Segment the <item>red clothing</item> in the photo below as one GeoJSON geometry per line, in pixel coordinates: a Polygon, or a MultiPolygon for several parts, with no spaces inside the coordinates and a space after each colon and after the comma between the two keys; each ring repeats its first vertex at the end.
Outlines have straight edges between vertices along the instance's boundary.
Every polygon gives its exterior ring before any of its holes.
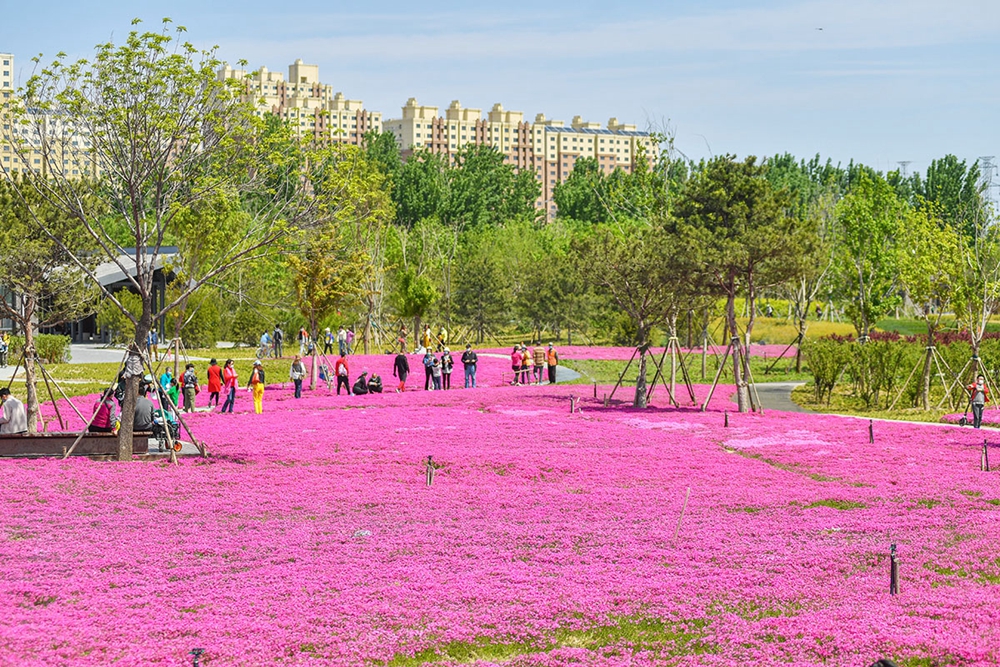
{"type": "Polygon", "coordinates": [[[339,358],[336,362],[334,371],[337,376],[342,376],[349,377],[349,370],[347,362],[343,358],[339,358]]]}
{"type": "Polygon", "coordinates": [[[514,351],[511,356],[511,363],[513,368],[520,368],[522,360],[522,356],[520,351],[514,351]]]}
{"type": "MultiPolygon", "coordinates": [[[[233,367],[224,367],[222,373],[224,386],[228,389],[238,387],[238,375],[233,367]]],[[[211,382],[211,376],[210,378],[210,384],[211,382]]]]}
{"type": "Polygon", "coordinates": [[[207,370],[207,390],[211,393],[216,393],[221,392],[222,384],[222,368],[217,365],[210,365],[207,370]]]}

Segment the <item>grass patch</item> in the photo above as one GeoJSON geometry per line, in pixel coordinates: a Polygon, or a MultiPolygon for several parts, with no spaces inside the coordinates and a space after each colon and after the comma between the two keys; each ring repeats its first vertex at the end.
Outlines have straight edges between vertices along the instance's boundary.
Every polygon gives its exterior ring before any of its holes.
{"type": "MultiPolygon", "coordinates": [[[[581,374],[582,378],[571,382],[575,384],[592,384],[595,380],[601,385],[615,384],[626,367],[628,360],[606,360],[572,359],[561,359],[562,364],[581,374]]],[[[812,377],[804,366],[802,373],[794,373],[794,361],[789,372],[785,372],[789,365],[789,360],[780,361],[771,373],[765,375],[765,371],[775,360],[761,357],[751,357],[751,372],[758,383],[773,382],[790,382],[809,381],[812,377]]],[[[707,355],[705,376],[701,374],[701,353],[693,353],[686,356],[686,365],[692,382],[698,384],[711,383],[718,366],[718,359],[712,354],[707,355]]],[[[634,387],[638,374],[638,364],[636,359],[632,364],[623,381],[624,387],[634,387]]],[[[684,404],[689,398],[683,384],[683,376],[678,362],[677,376],[678,400],[684,404]]],[[[730,360],[720,379],[722,383],[732,383],[732,365],[730,360]]],[[[647,360],[647,384],[652,382],[657,367],[647,360]]],[[[663,367],[669,378],[669,359],[663,367]]]]}
{"type": "Polygon", "coordinates": [[[497,663],[505,662],[521,656],[547,652],[566,647],[581,648],[596,652],[608,651],[604,655],[619,655],[624,652],[634,653],[647,651],[669,656],[694,655],[719,652],[715,645],[701,641],[709,621],[697,620],[682,622],[671,622],[659,619],[640,617],[614,617],[607,623],[587,628],[574,629],[566,628],[557,630],[550,636],[529,638],[518,640],[505,640],[482,636],[467,642],[458,641],[427,648],[413,654],[398,653],[387,663],[387,667],[414,667],[431,663],[444,662],[467,664],[476,662],[497,663]]]}
{"type": "Polygon", "coordinates": [[[835,499],[825,499],[812,502],[803,506],[805,509],[820,507],[826,507],[843,511],[868,508],[866,504],[860,502],[839,500],[835,499]]]}
{"type": "MultiPolygon", "coordinates": [[[[943,415],[953,412],[947,408],[942,410],[932,409],[927,411],[917,408],[899,408],[891,411],[884,409],[865,409],[861,400],[851,395],[849,384],[839,385],[834,390],[829,404],[815,401],[815,391],[811,383],[795,388],[792,393],[792,401],[802,407],[821,413],[839,414],[881,419],[926,422],[940,422],[943,415]]],[[[879,436],[876,432],[876,442],[879,436]]]]}

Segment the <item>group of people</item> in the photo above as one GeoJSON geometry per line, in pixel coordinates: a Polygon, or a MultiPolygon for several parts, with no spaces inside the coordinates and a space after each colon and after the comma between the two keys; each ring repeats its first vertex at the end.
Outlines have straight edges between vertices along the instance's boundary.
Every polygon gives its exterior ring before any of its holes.
{"type": "Polygon", "coordinates": [[[512,385],[542,384],[543,378],[547,375],[548,384],[556,383],[557,367],[559,362],[558,353],[550,342],[545,350],[541,346],[529,348],[522,342],[520,345],[515,345],[511,354],[511,366],[513,373],[512,385]]]}
{"type": "MultiPolygon", "coordinates": [[[[341,356],[353,354],[353,344],[355,337],[353,329],[341,325],[335,334],[330,327],[326,327],[321,336],[323,354],[332,354],[335,344],[341,356]]],[[[263,358],[268,357],[281,358],[283,354],[284,332],[277,324],[272,332],[264,331],[260,337],[257,358],[263,358]]],[[[316,348],[316,342],[305,327],[301,327],[297,335],[299,346],[298,357],[312,356],[316,348]]]]}
{"type": "MultiPolygon", "coordinates": [[[[424,390],[446,390],[451,388],[451,377],[454,367],[454,360],[450,350],[445,344],[442,348],[440,357],[436,356],[429,348],[425,347],[422,359],[425,375],[424,390]]],[[[478,355],[468,343],[460,360],[464,368],[465,388],[475,388],[478,362],[478,355]]],[[[400,351],[395,357],[393,371],[393,375],[399,382],[395,391],[400,393],[406,390],[406,381],[411,371],[408,359],[404,351],[400,351]]]]}
{"type": "MultiPolygon", "coordinates": [[[[417,345],[415,351],[417,353],[425,353],[433,348],[435,352],[442,353],[448,346],[448,332],[444,326],[439,327],[438,334],[433,334],[430,325],[425,325],[422,331],[417,332],[417,345]]],[[[402,355],[408,353],[408,340],[409,332],[405,324],[401,324],[397,341],[399,345],[399,350],[402,355]]]]}

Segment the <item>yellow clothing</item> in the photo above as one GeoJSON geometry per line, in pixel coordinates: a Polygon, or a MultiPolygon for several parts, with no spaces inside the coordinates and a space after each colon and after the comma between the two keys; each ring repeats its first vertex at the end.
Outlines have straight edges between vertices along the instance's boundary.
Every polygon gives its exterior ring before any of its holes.
{"type": "Polygon", "coordinates": [[[264,391],[264,385],[261,383],[257,383],[252,386],[252,393],[254,405],[254,410],[256,414],[262,414],[262,402],[264,391]]]}

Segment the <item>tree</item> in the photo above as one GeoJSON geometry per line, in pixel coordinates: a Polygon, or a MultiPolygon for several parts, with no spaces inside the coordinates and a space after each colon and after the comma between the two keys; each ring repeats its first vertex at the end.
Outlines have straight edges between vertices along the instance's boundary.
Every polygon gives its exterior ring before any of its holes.
{"type": "Polygon", "coordinates": [[[797,256],[800,229],[795,218],[788,215],[787,191],[776,191],[765,177],[766,168],[757,164],[754,156],[738,162],[734,156],[720,156],[707,163],[688,180],[674,205],[674,216],[679,236],[683,239],[692,271],[698,271],[711,280],[717,293],[725,297],[727,330],[732,334],[734,382],[737,386],[738,405],[741,412],[749,411],[749,391],[744,379],[749,363],[738,335],[734,300],[742,293],[747,297],[750,315],[745,334],[748,341],[755,321],[755,301],[761,289],[782,283],[793,274],[790,260],[797,256]]]}
{"type": "Polygon", "coordinates": [[[39,407],[35,370],[35,332],[38,327],[50,327],[80,318],[92,312],[96,305],[96,291],[82,272],[72,264],[71,254],[52,239],[36,221],[41,220],[50,232],[76,241],[70,252],[83,253],[87,249],[79,222],[49,204],[40,195],[35,183],[36,177],[25,175],[13,180],[0,179],[0,285],[13,293],[13,301],[0,297],[0,313],[13,321],[24,336],[23,363],[25,369],[26,405],[29,432],[36,432],[39,407]]]}
{"type": "MultiPolygon", "coordinates": [[[[101,258],[118,266],[143,305],[137,318],[107,289],[104,296],[136,325],[126,369],[127,387],[119,436],[118,460],[130,460],[134,401],[142,371],[141,358],[152,322],[174,308],[199,287],[241,263],[256,261],[285,230],[283,221],[296,210],[286,204],[297,197],[294,193],[275,194],[271,189],[276,181],[298,190],[298,181],[274,179],[273,165],[281,173],[288,161],[275,159],[275,146],[267,140],[253,104],[243,101],[243,81],[217,79],[216,72],[221,65],[213,50],[201,51],[178,39],[185,29],[169,32],[166,18],[161,32],[130,32],[122,44],[100,43],[92,60],[66,64],[62,56],[30,77],[12,108],[20,134],[7,136],[24,165],[38,152],[47,176],[41,189],[48,202],[79,222],[101,258]],[[179,212],[225,188],[238,192],[260,189],[247,226],[201,274],[189,277],[188,287],[157,311],[153,303],[153,278],[165,239],[175,238],[179,212]],[[100,183],[81,193],[63,160],[78,164],[100,178],[100,183]],[[126,223],[131,246],[129,252],[108,232],[106,209],[126,223]]],[[[74,262],[97,283],[84,258],[73,252],[74,262]]],[[[70,242],[46,226],[46,231],[67,251],[70,242]]]]}
{"type": "Polygon", "coordinates": [[[469,233],[463,240],[462,262],[458,266],[456,273],[455,303],[458,316],[472,327],[476,334],[476,343],[482,343],[488,333],[492,335],[495,326],[510,320],[510,309],[512,298],[507,275],[500,260],[500,247],[497,243],[494,229],[486,228],[469,233]]]}
{"type": "Polygon", "coordinates": [[[607,194],[603,175],[595,158],[582,158],[575,162],[573,170],[567,179],[554,187],[553,198],[557,206],[557,216],[592,223],[602,223],[608,221],[607,194]]]}
{"type": "Polygon", "coordinates": [[[635,344],[639,351],[639,370],[634,400],[635,407],[646,408],[646,359],[652,329],[664,321],[675,302],[677,270],[671,259],[671,250],[678,248],[670,234],[660,227],[638,222],[625,227],[607,226],[597,231],[578,245],[585,266],[599,267],[590,278],[599,289],[610,296],[620,309],[628,315],[635,329],[635,344]]]}
{"type": "MultiPolygon", "coordinates": [[[[976,220],[981,218],[985,203],[981,191],[979,162],[967,166],[966,161],[959,161],[956,156],[949,154],[942,158],[931,162],[923,180],[917,172],[911,177],[913,193],[923,202],[931,203],[936,207],[942,220],[950,226],[960,231],[966,236],[971,238],[975,230],[976,220]]],[[[914,201],[915,206],[921,202],[914,201]]]]}
{"type": "Polygon", "coordinates": [[[838,232],[835,242],[834,279],[838,292],[846,301],[846,311],[861,339],[865,340],[874,324],[900,303],[899,288],[899,239],[907,205],[900,200],[892,186],[883,177],[862,172],[847,195],[837,204],[838,232]]]}
{"type": "Polygon", "coordinates": [[[421,320],[427,311],[439,297],[438,293],[432,281],[424,274],[419,274],[414,266],[400,271],[395,295],[396,311],[400,317],[414,319],[414,331],[418,336],[421,329],[421,320]]]}
{"type": "Polygon", "coordinates": [[[961,282],[961,259],[958,236],[950,226],[942,222],[933,206],[928,204],[919,209],[908,211],[901,231],[900,284],[916,307],[927,328],[927,337],[921,385],[921,401],[925,410],[931,409],[929,401],[934,339],[945,311],[950,308],[955,289],[961,282]]]}

